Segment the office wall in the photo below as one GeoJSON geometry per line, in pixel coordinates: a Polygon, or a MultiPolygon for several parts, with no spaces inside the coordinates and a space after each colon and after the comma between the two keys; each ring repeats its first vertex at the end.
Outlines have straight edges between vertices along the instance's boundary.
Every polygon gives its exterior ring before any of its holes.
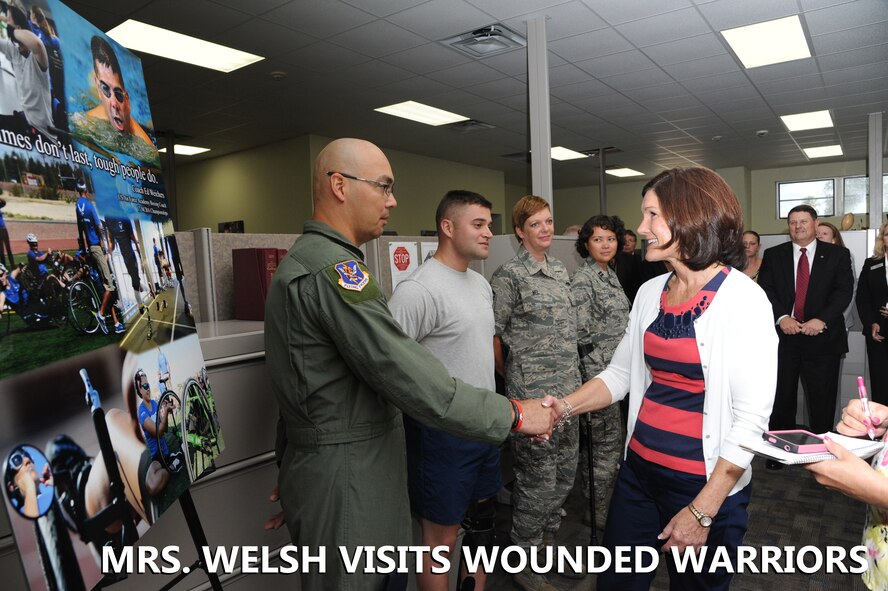
{"type": "Polygon", "coordinates": [[[303,136],[191,164],[184,164],[183,159],[178,161],[177,178],[178,212],[177,227],[184,230],[200,227],[209,227],[216,232],[219,221],[244,220],[246,233],[295,233],[301,231],[302,221],[311,216],[310,137],[303,136]]]}
{"type": "MultiPolygon", "coordinates": [[[[215,231],[218,222],[243,218],[248,233],[298,233],[304,220],[311,216],[310,189],[311,164],[317,154],[330,140],[319,136],[303,136],[250,150],[179,167],[178,173],[179,215],[178,228],[207,226],[215,231]]],[[[503,233],[511,233],[511,211],[516,201],[529,191],[524,186],[505,183],[503,172],[392,150],[385,150],[395,171],[397,205],[387,226],[402,235],[418,235],[420,230],[434,228],[434,209],[441,196],[449,189],[462,188],[479,192],[492,201],[494,213],[502,214],[503,233]]],[[[786,232],[786,222],[776,218],[776,182],[866,174],[866,161],[831,162],[781,168],[750,170],[742,166],[718,169],[735,191],[744,211],[746,226],[762,233],[786,232]]],[[[598,186],[555,189],[555,228],[559,234],[570,224],[580,224],[599,211],[598,186]]],[[[637,181],[609,182],[607,212],[622,217],[628,228],[635,228],[640,220],[640,191],[647,179],[637,181]]],[[[867,221],[858,215],[855,226],[867,221]]],[[[826,221],[840,222],[837,216],[826,221]]]]}
{"type": "MultiPolygon", "coordinates": [[[[791,167],[756,170],[751,171],[751,184],[753,209],[750,227],[761,233],[772,233],[787,232],[786,220],[777,220],[776,197],[776,182],[781,181],[788,181],[826,178],[838,176],[866,175],[866,161],[831,162],[791,167]]],[[[866,216],[857,215],[854,227],[859,227],[861,220],[867,224],[866,216]]],[[[837,225],[840,221],[840,216],[823,218],[837,225]]]]}
{"type": "MultiPolygon", "coordinates": [[[[188,165],[180,165],[178,172],[179,219],[177,224],[179,228],[209,227],[215,231],[219,221],[244,219],[247,233],[299,233],[303,223],[311,214],[311,168],[315,157],[331,139],[318,136],[304,136],[188,165]]],[[[388,228],[402,235],[418,235],[421,229],[434,229],[434,212],[437,204],[446,191],[453,189],[467,189],[481,193],[492,202],[494,213],[503,213],[505,209],[505,186],[503,172],[387,149],[383,147],[392,165],[396,180],[395,195],[399,203],[389,219],[388,228]]]]}

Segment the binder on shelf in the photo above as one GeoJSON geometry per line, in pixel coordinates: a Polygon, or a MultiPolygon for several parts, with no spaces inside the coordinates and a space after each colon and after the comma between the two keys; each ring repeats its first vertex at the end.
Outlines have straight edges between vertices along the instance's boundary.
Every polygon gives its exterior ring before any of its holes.
{"type": "Polygon", "coordinates": [[[271,248],[232,249],[232,271],[234,283],[234,318],[241,320],[264,320],[265,301],[271,280],[280,260],[285,256],[286,250],[271,248]]]}

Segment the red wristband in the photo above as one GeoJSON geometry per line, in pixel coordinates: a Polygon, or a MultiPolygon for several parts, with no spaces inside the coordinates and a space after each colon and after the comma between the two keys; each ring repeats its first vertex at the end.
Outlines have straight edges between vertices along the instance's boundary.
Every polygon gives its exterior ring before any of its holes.
{"type": "Polygon", "coordinates": [[[511,430],[514,431],[518,431],[521,427],[523,423],[524,417],[523,413],[523,409],[520,403],[517,400],[511,399],[509,401],[512,406],[514,415],[511,430]]]}

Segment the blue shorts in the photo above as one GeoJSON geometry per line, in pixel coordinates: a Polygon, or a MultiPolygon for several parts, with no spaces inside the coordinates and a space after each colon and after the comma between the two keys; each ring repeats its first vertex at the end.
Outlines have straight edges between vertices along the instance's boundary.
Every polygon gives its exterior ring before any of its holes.
{"type": "Polygon", "coordinates": [[[422,425],[405,415],[404,420],[407,450],[409,494],[412,512],[419,517],[441,525],[459,524],[465,516],[471,502],[495,496],[501,486],[499,446],[465,440],[422,425]]]}

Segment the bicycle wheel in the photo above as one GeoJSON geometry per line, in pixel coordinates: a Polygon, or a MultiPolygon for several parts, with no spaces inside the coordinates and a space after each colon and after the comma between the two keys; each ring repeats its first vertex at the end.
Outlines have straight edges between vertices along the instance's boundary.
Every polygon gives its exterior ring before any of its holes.
{"type": "Polygon", "coordinates": [[[167,390],[161,396],[158,402],[158,413],[157,422],[162,408],[168,406],[167,419],[167,426],[165,431],[162,435],[158,430],[155,436],[162,461],[167,470],[173,473],[180,471],[183,466],[181,455],[183,436],[180,410],[180,400],[174,392],[167,390]]]}
{"type": "Polygon", "coordinates": [[[185,434],[184,438],[186,457],[193,475],[197,477],[209,467],[220,452],[218,436],[218,426],[214,421],[205,393],[196,380],[192,378],[186,382],[183,394],[185,401],[183,416],[184,416],[185,434]]]}
{"type": "Polygon", "coordinates": [[[94,290],[83,281],[77,281],[68,288],[68,322],[78,331],[87,334],[93,334],[99,327],[98,313],[100,304],[94,290]]]}

